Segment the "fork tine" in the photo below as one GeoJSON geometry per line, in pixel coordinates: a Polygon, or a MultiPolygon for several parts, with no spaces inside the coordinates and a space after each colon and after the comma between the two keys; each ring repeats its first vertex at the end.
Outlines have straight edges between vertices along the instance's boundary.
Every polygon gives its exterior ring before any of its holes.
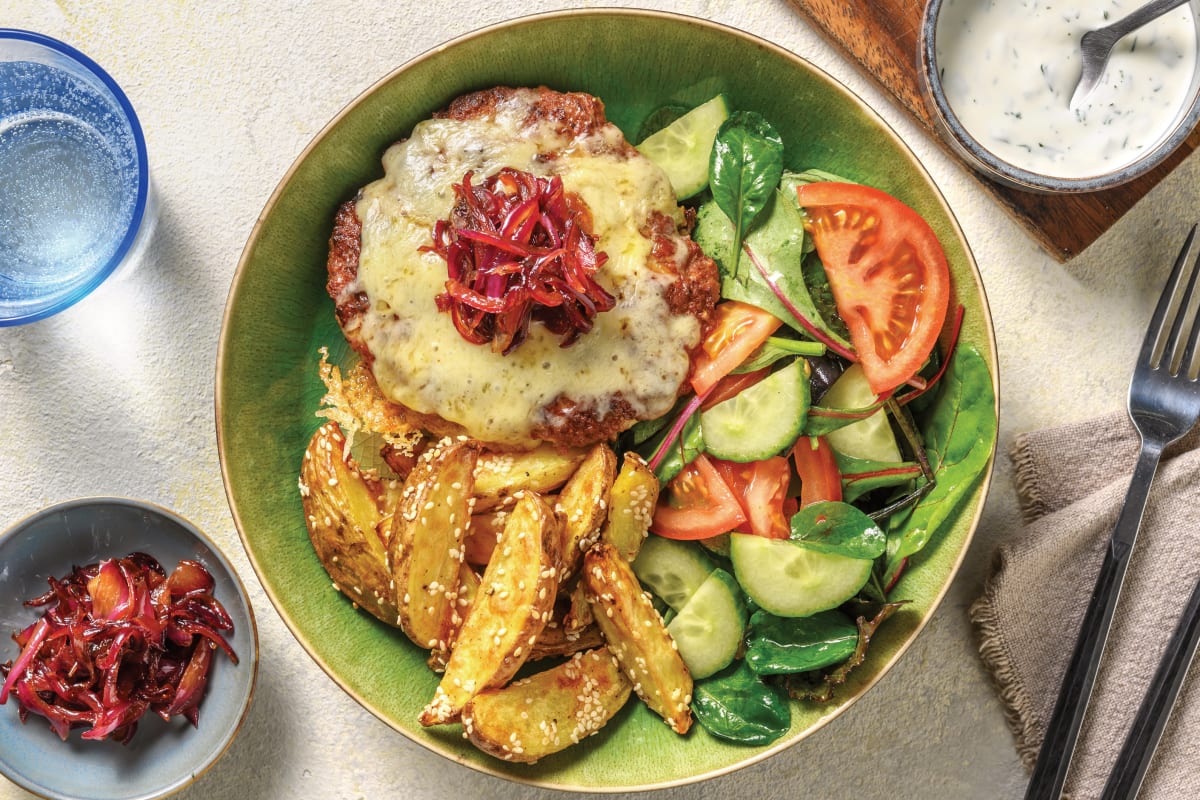
{"type": "MultiPolygon", "coordinates": [[[[1200,366],[1196,362],[1196,354],[1197,348],[1200,343],[1200,306],[1192,318],[1192,328],[1190,337],[1180,363],[1180,370],[1191,380],[1196,380],[1200,366]]],[[[1196,280],[1195,274],[1192,281],[1196,280]]]]}
{"type": "MultiPolygon", "coordinates": [[[[1160,365],[1167,345],[1166,326],[1168,317],[1178,292],[1182,274],[1190,253],[1197,229],[1197,225],[1193,225],[1180,251],[1148,326],[1147,333],[1138,357],[1138,363],[1148,366],[1152,369],[1157,369],[1160,365]]],[[[1176,321],[1181,314],[1176,314],[1176,321]]]]}
{"type": "MultiPolygon", "coordinates": [[[[1182,365],[1187,365],[1186,371],[1190,371],[1190,357],[1186,357],[1183,352],[1183,337],[1188,337],[1190,350],[1190,341],[1194,332],[1192,327],[1195,316],[1191,307],[1197,280],[1196,264],[1200,259],[1198,255],[1197,261],[1193,261],[1188,274],[1187,287],[1179,301],[1164,352],[1164,365],[1170,375],[1176,376],[1182,365]]],[[[1180,287],[1176,284],[1173,294],[1178,295],[1180,287]]]]}

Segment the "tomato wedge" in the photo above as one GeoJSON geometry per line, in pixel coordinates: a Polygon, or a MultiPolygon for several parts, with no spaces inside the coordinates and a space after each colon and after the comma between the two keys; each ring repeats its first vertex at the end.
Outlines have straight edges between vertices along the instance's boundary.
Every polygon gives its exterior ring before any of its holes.
{"type": "Polygon", "coordinates": [[[747,359],[782,323],[778,318],[755,306],[737,301],[725,301],[716,306],[714,314],[714,326],[693,357],[692,385],[697,395],[702,395],[747,359]]]}
{"type": "Polygon", "coordinates": [[[764,379],[770,372],[770,367],[750,372],[730,374],[718,381],[704,400],[699,409],[701,412],[706,411],[726,400],[730,399],[764,379]]]}
{"type": "Polygon", "coordinates": [[[790,518],[785,509],[786,494],[790,481],[790,470],[786,457],[777,456],[755,462],[739,463],[713,459],[712,463],[730,488],[740,504],[747,520],[736,528],[741,532],[750,533],[768,538],[787,539],[790,534],[790,518]]]}
{"type": "Polygon", "coordinates": [[[653,516],[651,531],[666,538],[691,540],[708,538],[734,530],[746,520],[746,516],[733,492],[707,457],[701,453],[682,469],[680,473],[664,486],[653,516]]]}
{"type": "Polygon", "coordinates": [[[863,185],[825,182],[798,186],[798,201],[807,214],[806,229],[810,232],[830,283],[837,309],[845,323],[869,384],[875,394],[882,394],[908,381],[923,366],[935,344],[946,317],[950,293],[950,276],[945,254],[932,229],[913,209],[882,191],[863,185]]]}
{"type": "Polygon", "coordinates": [[[805,507],[814,503],[824,501],[841,501],[843,496],[840,472],[832,448],[824,437],[815,437],[801,436],[793,446],[792,455],[801,484],[800,506],[805,507]]]}

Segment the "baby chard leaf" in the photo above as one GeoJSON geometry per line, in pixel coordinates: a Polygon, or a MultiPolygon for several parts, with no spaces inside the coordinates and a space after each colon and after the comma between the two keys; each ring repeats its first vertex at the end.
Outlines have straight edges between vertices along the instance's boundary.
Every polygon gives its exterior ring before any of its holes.
{"type": "Polygon", "coordinates": [[[842,478],[843,490],[843,501],[851,503],[864,495],[881,488],[908,486],[922,474],[920,465],[914,462],[883,462],[849,456],[835,451],[835,455],[842,478]]]}
{"type": "Polygon", "coordinates": [[[770,201],[779,185],[783,172],[783,142],[777,131],[757,112],[739,111],[731,115],[719,129],[710,158],[710,185],[715,202],[734,224],[734,232],[729,261],[736,269],[743,239],[754,220],[770,201]]]}
{"type": "Polygon", "coordinates": [[[933,488],[909,513],[895,516],[889,520],[887,559],[882,582],[884,586],[891,586],[906,559],[922,549],[941,525],[949,519],[982,478],[995,448],[997,433],[994,392],[990,372],[982,356],[973,346],[960,342],[942,380],[941,393],[924,427],[928,460],[936,478],[933,488]]]}

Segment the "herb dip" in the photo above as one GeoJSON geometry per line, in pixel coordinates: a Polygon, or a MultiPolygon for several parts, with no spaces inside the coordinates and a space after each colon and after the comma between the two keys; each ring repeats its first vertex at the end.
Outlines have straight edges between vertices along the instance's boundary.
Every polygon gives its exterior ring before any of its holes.
{"type": "Polygon", "coordinates": [[[1055,178],[1082,178],[1106,173],[1135,161],[1167,135],[1188,102],[1196,62],[1197,30],[1190,4],[1180,7],[1125,37],[1114,50],[1100,84],[1078,108],[1070,108],[1070,100],[1081,71],[1079,41],[1084,32],[1113,23],[1142,5],[1145,0],[1105,0],[1093,3],[1076,0],[945,0],[937,23],[936,58],[946,100],[964,129],[992,154],[1022,169],[1055,178]]]}

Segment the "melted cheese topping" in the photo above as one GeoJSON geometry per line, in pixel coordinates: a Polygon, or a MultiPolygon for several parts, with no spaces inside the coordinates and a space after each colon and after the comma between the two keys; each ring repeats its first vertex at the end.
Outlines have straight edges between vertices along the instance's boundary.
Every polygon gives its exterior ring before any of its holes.
{"type": "Polygon", "coordinates": [[[524,124],[533,93],[521,92],[498,106],[495,116],[462,121],[439,119],[418,123],[409,139],[392,146],[383,157],[385,177],[365,187],[355,207],[363,229],[357,286],[369,298],[370,308],[362,320],[361,335],[375,357],[373,372],[385,395],[419,412],[437,414],[464,427],[473,436],[487,441],[525,445],[533,443],[532,429],[555,422],[544,410],[562,395],[603,418],[617,394],[644,420],[668,412],[689,369],[688,349],[698,344],[700,331],[695,317],[671,314],[663,294],[677,276],[660,274],[648,266],[652,242],[638,231],[656,210],[679,221],[680,213],[667,176],[649,160],[622,147],[621,131],[609,124],[586,137],[571,139],[558,133],[551,122],[524,124]],[[442,257],[419,249],[430,244],[434,222],[448,217],[456,199],[452,187],[470,170],[476,183],[506,166],[543,176],[560,175],[566,190],[578,194],[591,209],[597,248],[609,257],[595,277],[616,299],[616,307],[597,316],[594,328],[566,349],[539,323],[532,323],[526,341],[506,356],[462,339],[448,314],[437,311],[434,298],[443,290],[448,271],[442,257]]]}

